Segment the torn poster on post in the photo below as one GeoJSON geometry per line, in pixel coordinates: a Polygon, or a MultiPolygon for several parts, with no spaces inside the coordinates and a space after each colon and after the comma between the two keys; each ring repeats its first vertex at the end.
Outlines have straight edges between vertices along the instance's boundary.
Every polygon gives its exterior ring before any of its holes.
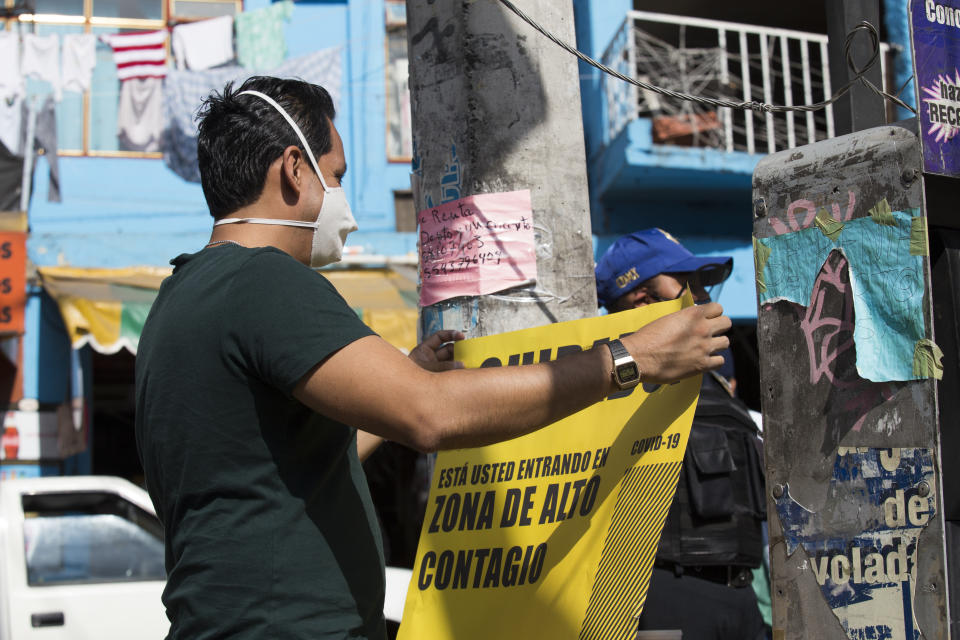
{"type": "Polygon", "coordinates": [[[838,223],[823,208],[814,227],[755,240],[755,255],[760,305],[785,300],[802,306],[819,305],[815,284],[824,264],[831,252],[840,250],[849,264],[849,278],[853,289],[854,327],[857,372],[862,378],[876,382],[903,381],[937,376],[934,365],[925,366],[928,340],[923,318],[923,298],[925,289],[923,257],[927,252],[924,220],[916,208],[892,212],[885,199],[871,210],[871,216],[838,223]]]}
{"type": "Polygon", "coordinates": [[[810,577],[816,580],[827,603],[851,640],[871,638],[897,638],[919,640],[924,637],[916,619],[914,601],[918,586],[918,549],[921,535],[936,513],[935,475],[931,450],[923,448],[900,448],[886,449],[841,447],[837,454],[825,507],[817,512],[809,511],[792,497],[787,486],[775,503],[782,529],[787,555],[791,556],[802,546],[809,560],[810,577]]]}
{"type": "Polygon", "coordinates": [[[510,288],[535,283],[537,275],[531,199],[529,190],[469,196],[426,209],[418,213],[421,290],[420,306],[428,306],[453,297],[485,295],[510,288]]]}

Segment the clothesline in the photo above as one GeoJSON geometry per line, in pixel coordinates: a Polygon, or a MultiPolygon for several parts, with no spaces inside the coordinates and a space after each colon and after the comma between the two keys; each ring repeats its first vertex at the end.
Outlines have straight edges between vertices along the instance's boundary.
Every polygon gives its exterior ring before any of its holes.
{"type": "Polygon", "coordinates": [[[31,77],[50,83],[55,100],[60,100],[63,90],[83,92],[89,90],[93,69],[96,63],[95,38],[92,34],[58,34],[40,35],[28,33],[20,34],[13,32],[0,31],[0,59],[6,62],[0,66],[0,99],[10,101],[24,95],[26,87],[25,80],[31,77]]]}
{"type": "MultiPolygon", "coordinates": [[[[284,0],[265,8],[232,16],[223,16],[177,25],[169,32],[165,29],[100,35],[99,39],[113,48],[118,77],[122,81],[147,78],[162,78],[168,69],[166,43],[171,33],[171,49],[178,69],[203,70],[223,65],[236,59],[241,66],[251,69],[268,69],[280,64],[286,57],[287,50],[282,24],[290,19],[293,7],[293,0],[284,0]]],[[[9,101],[25,94],[25,79],[31,77],[48,82],[57,101],[61,100],[63,90],[89,91],[96,60],[96,36],[90,33],[41,35],[0,30],[0,59],[6,63],[0,67],[0,97],[9,101]]]]}
{"type": "MultiPolygon", "coordinates": [[[[28,117],[20,116],[28,95],[35,100],[39,92],[26,86],[27,77],[48,82],[50,97],[60,101],[63,91],[86,91],[92,111],[113,110],[104,100],[116,97],[117,149],[150,152],[162,151],[167,166],[186,180],[198,180],[196,157],[196,113],[204,97],[223,88],[227,81],[239,82],[256,73],[299,78],[326,87],[337,105],[340,100],[342,67],[341,46],[286,60],[286,44],[283,23],[289,19],[294,4],[287,0],[256,11],[187,23],[170,28],[112,34],[37,34],[0,31],[0,59],[14,61],[0,70],[0,127],[7,136],[19,138],[28,117]],[[92,75],[96,66],[98,41],[111,47],[119,85],[104,85],[104,77],[92,75]]],[[[365,69],[353,86],[369,97],[371,86],[384,94],[389,90],[384,79],[385,65],[379,64],[376,69],[365,69]]],[[[42,145],[52,159],[56,157],[56,127],[45,128],[55,138],[42,145]]],[[[55,124],[57,106],[48,98],[41,112],[55,124]]],[[[374,47],[367,46],[361,55],[373,54],[374,47]]],[[[67,113],[77,113],[74,102],[67,113]]],[[[382,53],[382,38],[375,49],[382,53]]],[[[71,118],[64,121],[70,126],[76,121],[71,118]]],[[[365,45],[372,39],[363,37],[365,45]]]]}
{"type": "MultiPolygon", "coordinates": [[[[121,82],[117,116],[118,145],[121,150],[162,151],[166,165],[185,180],[199,181],[196,153],[196,112],[202,100],[213,91],[220,91],[228,81],[240,82],[256,72],[234,65],[199,71],[170,69],[165,78],[138,78],[121,82]]],[[[336,47],[290,59],[264,73],[278,77],[298,78],[326,87],[336,105],[340,104],[342,64],[342,48],[336,47]]],[[[15,155],[22,156],[27,143],[21,140],[30,116],[27,102],[36,104],[36,95],[29,100],[20,98],[13,104],[0,100],[0,141],[15,155]]],[[[60,198],[54,187],[59,183],[59,171],[56,164],[57,148],[56,114],[53,98],[48,96],[39,110],[36,131],[43,139],[35,141],[35,147],[45,149],[51,172],[51,189],[47,197],[55,201],[60,198]]]]}

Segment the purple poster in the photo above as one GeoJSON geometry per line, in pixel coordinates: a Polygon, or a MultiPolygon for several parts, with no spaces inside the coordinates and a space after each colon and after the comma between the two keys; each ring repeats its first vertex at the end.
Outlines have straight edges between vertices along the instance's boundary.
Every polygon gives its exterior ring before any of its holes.
{"type": "Polygon", "coordinates": [[[911,25],[913,56],[919,123],[922,143],[924,172],[929,173],[960,177],[960,76],[960,0],[911,0],[911,25]]]}

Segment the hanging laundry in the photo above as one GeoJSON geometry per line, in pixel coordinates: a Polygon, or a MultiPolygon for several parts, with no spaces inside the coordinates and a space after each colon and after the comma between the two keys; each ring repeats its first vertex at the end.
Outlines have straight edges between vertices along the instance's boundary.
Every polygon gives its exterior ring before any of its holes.
{"type": "Polygon", "coordinates": [[[4,64],[0,65],[0,100],[12,100],[24,94],[25,90],[23,79],[20,69],[20,39],[18,34],[13,32],[0,30],[0,60],[4,60],[4,64]]]}
{"type": "Polygon", "coordinates": [[[119,80],[124,81],[137,78],[163,78],[167,73],[166,60],[166,50],[165,46],[167,35],[165,29],[156,31],[132,33],[112,34],[100,36],[101,40],[112,47],[119,80]]]}
{"type": "Polygon", "coordinates": [[[284,34],[283,23],[289,20],[293,10],[293,0],[283,0],[265,8],[236,15],[236,43],[238,63],[245,68],[257,70],[265,70],[280,64],[286,57],[286,40],[284,34]]]}
{"type": "Polygon", "coordinates": [[[266,74],[276,77],[301,79],[307,82],[324,87],[330,95],[335,107],[339,108],[340,102],[341,82],[343,65],[341,57],[342,53],[341,47],[332,47],[287,60],[271,70],[266,74]]]}
{"type": "Polygon", "coordinates": [[[164,128],[162,142],[164,162],[171,170],[185,180],[192,182],[200,182],[197,155],[197,127],[195,118],[203,100],[213,91],[221,92],[228,81],[234,81],[234,86],[238,86],[250,72],[240,67],[233,65],[201,71],[171,70],[166,77],[164,87],[164,128]]]}
{"type": "Polygon", "coordinates": [[[160,139],[164,123],[163,112],[163,80],[159,78],[135,78],[122,83],[121,88],[117,116],[118,136],[121,150],[131,151],[155,152],[160,150],[160,139]]]}
{"type": "Polygon", "coordinates": [[[63,89],[71,91],[82,92],[89,90],[91,83],[93,70],[96,64],[96,37],[92,34],[85,33],[81,34],[65,34],[62,38],[62,56],[61,77],[63,89]]]}
{"type": "Polygon", "coordinates": [[[172,47],[178,69],[204,70],[224,64],[234,59],[233,36],[233,16],[222,16],[220,17],[175,26],[172,33],[172,47]]]}
{"type": "Polygon", "coordinates": [[[60,54],[59,38],[57,34],[51,34],[43,36],[27,33],[22,35],[23,41],[23,53],[21,61],[21,72],[24,77],[33,77],[49,82],[52,87],[55,100],[59,101],[61,97],[60,54]]]}
{"type": "MultiPolygon", "coordinates": [[[[27,140],[30,111],[30,103],[35,104],[35,99],[22,101],[22,123],[20,141],[21,156],[25,154],[28,144],[32,144],[34,151],[43,151],[49,170],[49,184],[47,200],[51,202],[61,202],[58,155],[58,144],[55,102],[52,97],[47,97],[42,106],[35,115],[34,137],[32,142],[27,140]]],[[[37,155],[34,155],[33,166],[28,168],[32,176],[37,160],[37,155]]]]}
{"type": "Polygon", "coordinates": [[[22,179],[24,159],[14,153],[5,145],[0,142],[0,211],[18,211],[20,207],[20,197],[22,186],[22,179]]]}
{"type": "Polygon", "coordinates": [[[21,145],[22,109],[23,97],[16,96],[8,99],[0,99],[0,141],[13,153],[18,155],[22,154],[21,145]]]}
{"type": "MultiPolygon", "coordinates": [[[[234,89],[253,73],[238,66],[231,66],[201,71],[171,70],[164,82],[164,127],[162,146],[164,161],[171,170],[186,181],[200,182],[197,158],[197,135],[196,114],[203,100],[213,92],[222,92],[227,82],[234,81],[234,89]]],[[[266,75],[282,78],[297,78],[324,87],[331,96],[335,107],[339,106],[340,100],[342,65],[342,48],[334,47],[291,59],[268,71],[266,75]]]]}

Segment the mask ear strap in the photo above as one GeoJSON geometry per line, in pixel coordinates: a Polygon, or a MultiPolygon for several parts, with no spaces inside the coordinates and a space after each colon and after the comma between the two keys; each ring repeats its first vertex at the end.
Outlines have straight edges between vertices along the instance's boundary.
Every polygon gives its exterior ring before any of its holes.
{"type": "Polygon", "coordinates": [[[224,218],[215,222],[214,226],[230,224],[256,224],[273,225],[290,226],[310,228],[316,228],[316,224],[304,221],[290,220],[281,220],[270,218],[224,218]]]}
{"type": "Polygon", "coordinates": [[[316,160],[308,143],[300,128],[292,118],[277,102],[267,95],[255,90],[245,90],[237,95],[253,95],[259,97],[275,108],[291,126],[301,141],[312,165],[326,193],[330,191],[318,167],[316,160]]]}

